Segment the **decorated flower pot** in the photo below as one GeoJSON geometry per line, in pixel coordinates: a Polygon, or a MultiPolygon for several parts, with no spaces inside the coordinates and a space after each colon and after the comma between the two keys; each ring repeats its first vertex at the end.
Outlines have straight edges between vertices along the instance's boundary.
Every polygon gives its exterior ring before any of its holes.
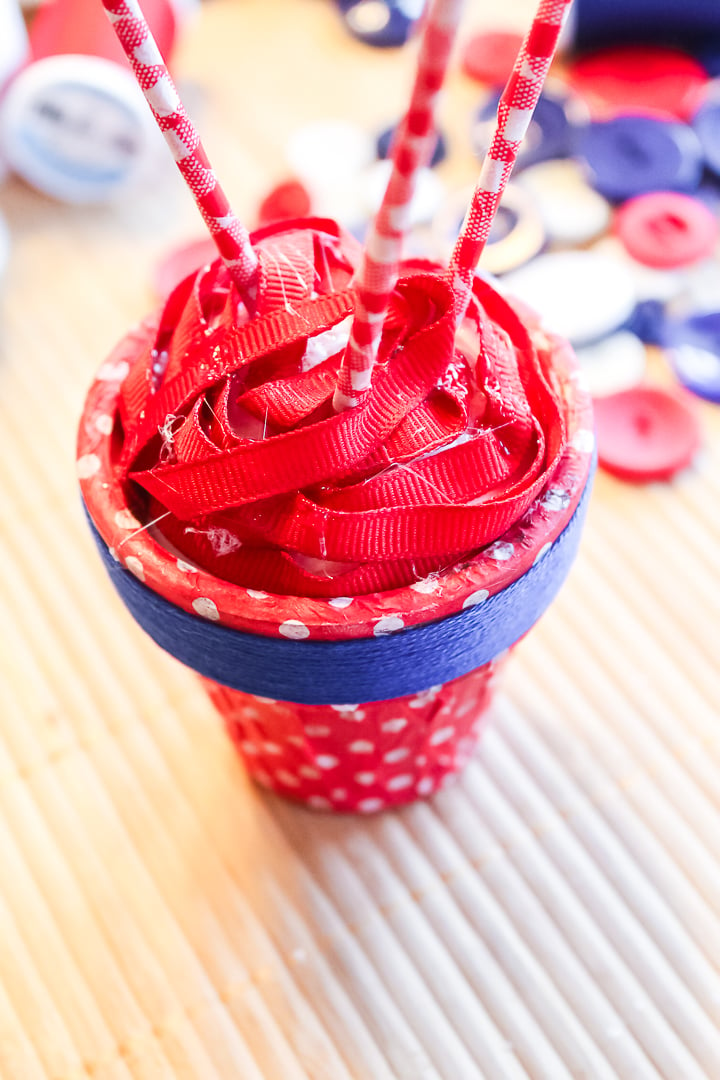
{"type": "Polygon", "coordinates": [[[479,280],[460,331],[453,333],[453,289],[448,275],[438,268],[410,267],[395,291],[373,388],[360,409],[337,415],[330,402],[354,301],[348,285],[356,250],[330,222],[304,222],[264,230],[253,238],[263,269],[258,314],[240,328],[228,313],[233,291],[219,261],[181,284],[162,310],[126,336],[100,369],[88,395],[79,431],[78,466],[83,497],[107,571],[130,612],[157,643],[200,674],[252,776],[267,787],[322,809],[373,811],[429,794],[468,760],[480,732],[502,660],[548,606],[566,576],[579,542],[592,468],[591,412],[571,349],[479,280]],[[319,267],[327,274],[317,292],[319,267]]]}

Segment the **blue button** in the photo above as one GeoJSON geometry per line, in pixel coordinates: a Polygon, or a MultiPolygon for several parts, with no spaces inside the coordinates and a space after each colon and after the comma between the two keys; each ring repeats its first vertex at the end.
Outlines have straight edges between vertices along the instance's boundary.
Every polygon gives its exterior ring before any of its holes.
{"type": "Polygon", "coordinates": [[[692,126],[699,140],[706,164],[715,174],[720,174],[720,100],[715,96],[705,101],[696,112],[692,120],[692,126]]]}
{"type": "MultiPolygon", "coordinates": [[[[578,131],[584,126],[585,110],[578,100],[559,93],[545,90],[539,98],[527,133],[519,149],[515,171],[543,161],[572,156],[575,150],[578,131]]],[[[473,149],[478,157],[483,157],[492,139],[500,94],[492,93],[482,103],[476,114],[471,135],[473,149]]]]}
{"type": "Polygon", "coordinates": [[[664,337],[664,342],[671,365],[678,379],[688,390],[709,401],[720,403],[720,310],[668,323],[664,337]]]}
{"type": "MultiPolygon", "coordinates": [[[[377,138],[376,149],[377,155],[379,159],[384,159],[388,157],[390,149],[390,145],[396,129],[394,125],[381,133],[377,138]]],[[[447,144],[444,135],[438,131],[435,148],[430,163],[430,167],[434,167],[442,162],[447,157],[447,144]]]]}
{"type": "Polygon", "coordinates": [[[403,45],[408,39],[417,20],[422,13],[425,0],[336,0],[341,11],[344,24],[352,35],[367,44],[379,47],[395,47],[403,45]]]}
{"type": "Polygon", "coordinates": [[[664,301],[657,299],[644,299],[637,304],[627,324],[627,329],[636,335],[645,345],[661,345],[664,341],[666,316],[664,301]]]}
{"type": "Polygon", "coordinates": [[[700,42],[718,40],[720,33],[720,6],[716,0],[604,0],[575,0],[569,22],[573,51],[584,52],[628,42],[646,45],[650,42],[672,43],[674,47],[694,51],[700,42]]]}
{"type": "Polygon", "coordinates": [[[693,196],[702,202],[720,218],[720,174],[715,174],[706,170],[700,185],[693,196]]]}
{"type": "Polygon", "coordinates": [[[697,59],[705,69],[708,75],[712,78],[720,77],[720,36],[709,44],[698,49],[693,50],[697,59]]]}
{"type": "Polygon", "coordinates": [[[610,201],[621,202],[647,192],[659,190],[694,191],[699,185],[703,169],[703,155],[699,139],[691,127],[682,123],[643,116],[621,116],[610,120],[591,123],[579,136],[579,152],[590,168],[592,185],[610,201]]]}

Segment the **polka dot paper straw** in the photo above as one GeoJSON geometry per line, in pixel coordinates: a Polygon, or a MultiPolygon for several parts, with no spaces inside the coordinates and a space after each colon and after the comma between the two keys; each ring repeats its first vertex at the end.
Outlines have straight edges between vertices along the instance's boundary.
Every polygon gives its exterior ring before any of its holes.
{"type": "MultiPolygon", "coordinates": [[[[526,133],[556,49],[561,28],[570,7],[571,0],[540,0],[536,14],[519,52],[514,68],[499,102],[495,131],[481,170],[476,188],[450,262],[451,266],[457,273],[468,299],[473,276],[488,237],[495,214],[516,159],[519,147],[526,133]]],[[[458,314],[459,320],[464,313],[466,303],[458,314]]]]}
{"type": "Polygon", "coordinates": [[[209,162],[196,129],[188,117],[137,0],[101,0],[140,86],[181,173],[192,194],[234,282],[247,304],[253,307],[258,267],[258,261],[250,243],[248,234],[234,214],[209,162]]]}
{"type": "Polygon", "coordinates": [[[435,145],[435,108],[445,75],[464,0],[434,0],[430,5],[422,34],[416,76],[409,109],[398,131],[392,155],[392,171],[382,203],[371,225],[355,281],[357,296],[355,316],[347,349],[344,356],[334,397],[334,407],[339,411],[356,406],[369,387],[389,299],[396,282],[403,241],[408,226],[410,206],[415,190],[418,169],[429,161],[435,145]]]}

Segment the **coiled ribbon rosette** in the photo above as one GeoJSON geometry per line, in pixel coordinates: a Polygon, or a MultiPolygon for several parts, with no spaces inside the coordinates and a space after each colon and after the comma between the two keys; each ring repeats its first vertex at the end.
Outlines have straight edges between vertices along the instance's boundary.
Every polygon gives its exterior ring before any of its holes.
{"type": "Polygon", "coordinates": [[[184,556],[223,580],[275,593],[321,597],[353,596],[399,588],[468,558],[499,537],[521,518],[556,469],[565,442],[564,422],[552,369],[513,308],[478,278],[460,334],[455,334],[453,285],[447,272],[420,264],[407,265],[393,294],[371,389],[357,408],[336,414],[331,403],[353,308],[349,243],[330,234],[290,225],[254,237],[262,268],[256,318],[238,324],[228,275],[219,261],[179,286],[164,308],[155,338],[135,361],[120,393],[124,443],[118,471],[142,520],[153,520],[160,535],[184,556]],[[322,259],[312,250],[322,234],[322,259]]]}

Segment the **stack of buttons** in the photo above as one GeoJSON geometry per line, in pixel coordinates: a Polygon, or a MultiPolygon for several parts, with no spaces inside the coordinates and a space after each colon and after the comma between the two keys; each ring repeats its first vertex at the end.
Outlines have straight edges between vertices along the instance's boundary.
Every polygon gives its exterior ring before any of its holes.
{"type": "MultiPolygon", "coordinates": [[[[503,288],[539,311],[549,325],[572,340],[597,406],[599,462],[622,479],[638,481],[665,479],[690,464],[700,442],[698,421],[687,391],[713,402],[720,401],[720,265],[717,259],[720,206],[720,80],[712,81],[699,59],[673,48],[625,45],[588,54],[566,66],[541,99],[516,168],[515,183],[534,203],[544,229],[544,247],[521,265],[501,266],[503,288]],[[679,389],[645,382],[649,344],[662,347],[679,389]]],[[[463,72],[486,85],[486,94],[473,121],[472,142],[475,153],[483,154],[493,133],[488,122],[497,105],[499,79],[487,56],[491,34],[483,45],[472,38],[463,57],[463,72]]],[[[502,49],[498,49],[498,68],[502,67],[502,49]]]]}

